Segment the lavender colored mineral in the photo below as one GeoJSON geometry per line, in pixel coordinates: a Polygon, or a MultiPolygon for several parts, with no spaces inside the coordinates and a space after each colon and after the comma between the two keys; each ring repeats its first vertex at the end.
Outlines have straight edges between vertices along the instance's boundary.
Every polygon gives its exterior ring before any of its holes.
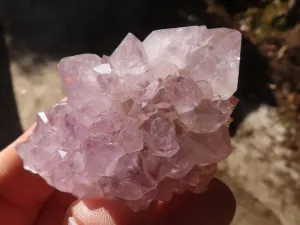
{"type": "Polygon", "coordinates": [[[174,192],[181,193],[187,190],[199,193],[205,190],[216,170],[216,163],[230,155],[231,148],[227,125],[231,114],[237,102],[232,96],[237,87],[240,56],[241,35],[238,31],[222,28],[208,29],[204,26],[187,27],[154,31],[142,42],[129,33],[111,56],[100,57],[92,54],[85,54],[65,58],[60,61],[58,68],[68,100],[57,104],[51,109],[38,113],[36,127],[29,140],[19,145],[16,149],[22,158],[26,169],[43,177],[49,184],[62,191],[71,193],[80,198],[89,197],[119,198],[135,211],[147,208],[152,200],[168,201],[174,192]]]}

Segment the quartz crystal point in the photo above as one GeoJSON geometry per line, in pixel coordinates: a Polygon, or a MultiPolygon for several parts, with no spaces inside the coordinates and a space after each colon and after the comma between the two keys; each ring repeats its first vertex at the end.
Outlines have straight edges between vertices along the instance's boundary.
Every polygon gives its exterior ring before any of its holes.
{"type": "Polygon", "coordinates": [[[50,109],[37,114],[37,125],[31,137],[25,142],[17,146],[17,150],[23,161],[26,169],[43,177],[49,184],[62,191],[71,193],[80,198],[89,197],[102,197],[120,199],[135,211],[147,208],[152,200],[168,201],[174,192],[181,193],[187,190],[199,193],[205,190],[216,170],[217,163],[231,153],[230,139],[227,125],[237,100],[232,96],[237,87],[240,55],[241,35],[238,31],[224,28],[208,29],[204,26],[187,27],[154,31],[142,42],[129,33],[110,57],[106,56],[101,57],[91,54],[78,55],[62,59],[58,65],[58,69],[67,97],[67,101],[59,103],[50,109]]]}

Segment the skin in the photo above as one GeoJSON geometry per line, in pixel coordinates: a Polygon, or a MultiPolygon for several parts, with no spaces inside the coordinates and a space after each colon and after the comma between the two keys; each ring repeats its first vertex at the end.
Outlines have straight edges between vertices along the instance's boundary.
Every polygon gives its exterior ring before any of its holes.
{"type": "Polygon", "coordinates": [[[15,148],[16,144],[26,140],[32,131],[32,127],[13,143],[3,150],[0,154],[0,221],[2,225],[44,225],[75,224],[82,225],[86,224],[93,225],[178,225],[227,225],[231,223],[235,210],[235,201],[232,193],[226,185],[217,179],[212,181],[207,191],[199,195],[188,193],[181,195],[175,195],[169,203],[153,202],[148,210],[142,211],[138,213],[134,213],[118,202],[102,199],[92,199],[78,200],[69,194],[58,191],[48,185],[42,178],[23,169],[22,161],[16,152],[15,148]]]}

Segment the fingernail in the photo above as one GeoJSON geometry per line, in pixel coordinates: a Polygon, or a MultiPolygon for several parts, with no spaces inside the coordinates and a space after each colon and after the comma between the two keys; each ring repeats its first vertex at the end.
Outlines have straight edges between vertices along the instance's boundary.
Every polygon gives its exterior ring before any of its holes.
{"type": "Polygon", "coordinates": [[[107,225],[115,225],[115,221],[113,219],[110,215],[108,211],[103,207],[95,208],[90,208],[83,202],[79,202],[78,204],[73,207],[73,216],[80,220],[81,221],[85,224],[95,224],[99,223],[107,225]]]}
{"type": "Polygon", "coordinates": [[[125,224],[128,217],[128,209],[122,205],[121,205],[116,202],[111,201],[102,199],[103,200],[86,200],[78,201],[74,204],[73,204],[69,210],[68,224],[71,225],[87,224],[91,224],[112,225],[116,225],[125,224]]]}
{"type": "Polygon", "coordinates": [[[77,225],[77,224],[74,218],[73,217],[69,217],[68,220],[68,225],[77,225]]]}

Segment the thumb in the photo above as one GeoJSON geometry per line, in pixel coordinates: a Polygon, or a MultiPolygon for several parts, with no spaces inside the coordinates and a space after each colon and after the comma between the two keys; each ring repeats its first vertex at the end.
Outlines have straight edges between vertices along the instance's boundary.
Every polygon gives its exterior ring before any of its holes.
{"type": "Polygon", "coordinates": [[[68,210],[66,214],[65,221],[64,225],[122,225],[126,224],[128,218],[130,213],[129,209],[123,205],[116,201],[103,199],[88,199],[86,200],[80,200],[73,203],[68,210]]]}

